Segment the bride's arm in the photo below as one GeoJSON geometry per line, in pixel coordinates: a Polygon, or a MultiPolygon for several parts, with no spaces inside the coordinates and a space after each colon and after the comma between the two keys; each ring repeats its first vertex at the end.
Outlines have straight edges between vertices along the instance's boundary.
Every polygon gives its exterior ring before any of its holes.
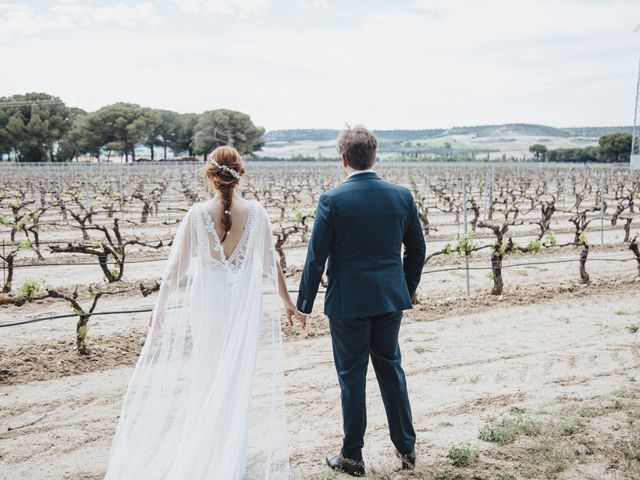
{"type": "Polygon", "coordinates": [[[303,327],[306,327],[306,322],[307,316],[298,311],[291,297],[286,284],[285,276],[279,261],[277,261],[279,295],[285,307],[288,320],[290,325],[293,325],[293,316],[300,322],[303,327]]]}

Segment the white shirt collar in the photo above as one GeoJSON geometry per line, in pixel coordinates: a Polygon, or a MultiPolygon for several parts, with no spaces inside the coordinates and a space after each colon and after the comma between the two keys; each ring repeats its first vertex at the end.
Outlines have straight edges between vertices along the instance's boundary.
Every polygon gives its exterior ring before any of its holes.
{"type": "Polygon", "coordinates": [[[355,175],[365,173],[373,172],[375,171],[371,168],[363,170],[355,170],[349,174],[347,178],[348,178],[355,175]]]}

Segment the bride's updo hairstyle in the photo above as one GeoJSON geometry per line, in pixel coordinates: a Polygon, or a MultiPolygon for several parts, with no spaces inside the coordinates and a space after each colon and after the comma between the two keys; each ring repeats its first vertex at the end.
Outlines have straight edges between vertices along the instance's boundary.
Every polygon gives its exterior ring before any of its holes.
{"type": "Polygon", "coordinates": [[[225,230],[224,234],[221,239],[223,243],[232,227],[231,214],[230,216],[235,189],[245,172],[242,158],[236,149],[228,146],[220,146],[213,150],[207,157],[207,161],[204,170],[204,177],[210,190],[214,190],[220,194],[223,205],[222,223],[225,230]]]}

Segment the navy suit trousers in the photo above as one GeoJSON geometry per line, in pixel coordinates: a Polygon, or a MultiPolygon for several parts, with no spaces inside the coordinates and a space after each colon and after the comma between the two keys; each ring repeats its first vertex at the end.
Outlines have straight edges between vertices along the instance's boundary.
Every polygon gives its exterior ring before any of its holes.
{"type": "Polygon", "coordinates": [[[367,422],[365,397],[366,385],[366,376],[370,356],[378,382],[385,408],[392,442],[400,454],[407,455],[414,452],[416,437],[412,424],[412,416],[405,375],[401,365],[401,353],[398,341],[398,335],[402,317],[401,311],[359,318],[330,318],[330,326],[334,359],[341,390],[344,435],[342,453],[347,458],[358,461],[362,460],[362,451],[367,422]]]}

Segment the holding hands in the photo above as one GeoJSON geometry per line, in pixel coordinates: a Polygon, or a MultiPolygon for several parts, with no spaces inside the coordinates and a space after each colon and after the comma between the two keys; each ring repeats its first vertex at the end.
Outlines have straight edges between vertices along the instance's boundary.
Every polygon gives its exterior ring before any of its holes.
{"type": "Polygon", "coordinates": [[[290,326],[293,326],[294,323],[293,318],[297,319],[299,321],[303,328],[306,328],[306,323],[308,315],[300,312],[290,299],[285,305],[287,319],[290,326]]]}

